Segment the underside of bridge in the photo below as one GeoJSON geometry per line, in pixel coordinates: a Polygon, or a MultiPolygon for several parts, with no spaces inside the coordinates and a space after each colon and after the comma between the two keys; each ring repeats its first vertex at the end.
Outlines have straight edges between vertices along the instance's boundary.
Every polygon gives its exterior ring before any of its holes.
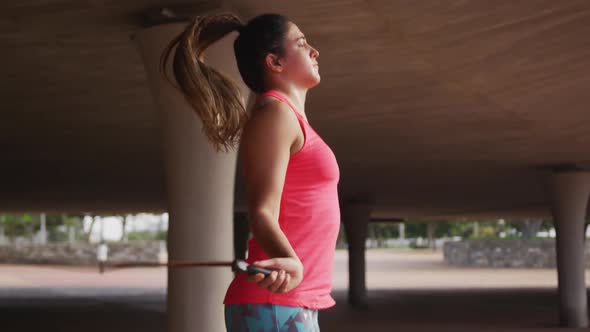
{"type": "MultiPolygon", "coordinates": [[[[374,217],[432,217],[490,215],[548,215],[550,198],[544,186],[552,167],[590,168],[590,117],[588,112],[590,76],[590,4],[586,0],[498,2],[476,1],[319,1],[275,2],[253,1],[190,1],[186,14],[222,7],[234,11],[246,19],[262,12],[286,13],[303,31],[311,44],[318,48],[322,83],[308,94],[307,114],[311,124],[335,152],[341,171],[340,189],[342,199],[361,197],[375,202],[374,217]]],[[[178,3],[148,0],[126,1],[37,1],[3,2],[0,38],[5,48],[0,57],[4,64],[1,98],[4,104],[0,113],[0,145],[3,155],[0,171],[0,210],[86,211],[165,211],[166,207],[161,125],[149,89],[145,69],[130,36],[142,28],[142,17],[148,10],[164,6],[178,7],[178,3]]],[[[236,206],[243,206],[242,181],[238,176],[236,206]]]]}

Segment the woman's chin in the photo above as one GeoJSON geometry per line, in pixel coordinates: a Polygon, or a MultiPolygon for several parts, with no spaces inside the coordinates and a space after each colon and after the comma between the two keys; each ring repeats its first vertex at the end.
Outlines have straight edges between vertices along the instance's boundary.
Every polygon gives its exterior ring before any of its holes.
{"type": "Polygon", "coordinates": [[[318,74],[314,76],[314,80],[312,82],[312,87],[317,85],[321,82],[321,78],[319,74],[318,74]]]}
{"type": "Polygon", "coordinates": [[[321,80],[320,75],[318,74],[314,74],[313,76],[309,76],[303,81],[301,81],[303,87],[308,88],[308,89],[313,87],[319,84],[321,80]]]}

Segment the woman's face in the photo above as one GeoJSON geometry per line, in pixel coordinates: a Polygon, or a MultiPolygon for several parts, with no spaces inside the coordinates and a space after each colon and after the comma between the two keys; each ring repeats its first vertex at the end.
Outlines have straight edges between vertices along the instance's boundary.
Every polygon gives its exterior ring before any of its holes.
{"type": "Polygon", "coordinates": [[[284,43],[284,53],[280,60],[282,71],[281,75],[283,75],[298,85],[308,88],[315,86],[320,82],[319,67],[318,60],[319,52],[308,43],[304,35],[295,24],[290,22],[284,43]]]}

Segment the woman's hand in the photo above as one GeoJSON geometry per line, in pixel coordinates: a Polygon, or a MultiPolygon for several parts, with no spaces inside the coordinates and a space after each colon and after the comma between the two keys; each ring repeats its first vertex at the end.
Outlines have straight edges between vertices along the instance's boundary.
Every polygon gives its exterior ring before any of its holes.
{"type": "Polygon", "coordinates": [[[263,268],[275,270],[267,277],[260,273],[254,275],[248,276],[248,281],[258,283],[259,287],[267,289],[272,292],[277,293],[284,293],[293,289],[299,285],[303,278],[303,265],[299,259],[292,257],[282,257],[280,258],[275,258],[254,262],[252,265],[263,268]]]}

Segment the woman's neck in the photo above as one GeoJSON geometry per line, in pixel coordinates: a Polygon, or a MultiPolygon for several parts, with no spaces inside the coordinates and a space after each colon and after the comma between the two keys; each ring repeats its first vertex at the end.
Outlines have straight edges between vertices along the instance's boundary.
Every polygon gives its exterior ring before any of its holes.
{"type": "Polygon", "coordinates": [[[271,88],[285,95],[297,110],[303,114],[301,115],[305,115],[305,104],[307,89],[303,89],[294,87],[287,87],[284,86],[280,87],[271,88]]]}

